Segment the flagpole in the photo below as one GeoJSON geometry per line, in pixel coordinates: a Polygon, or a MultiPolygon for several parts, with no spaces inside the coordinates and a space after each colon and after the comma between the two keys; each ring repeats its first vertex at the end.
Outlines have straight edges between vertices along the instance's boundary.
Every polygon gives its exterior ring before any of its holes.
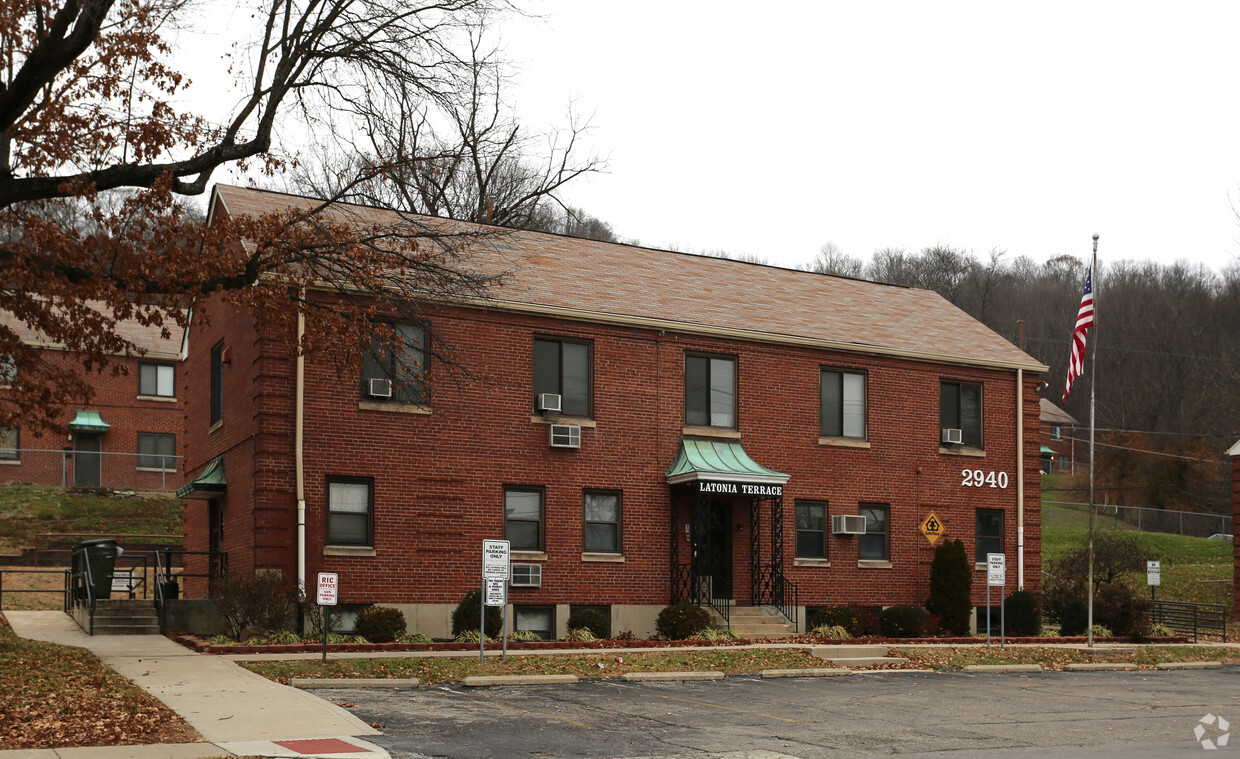
{"type": "Polygon", "coordinates": [[[1090,363],[1090,440],[1089,455],[1090,459],[1089,486],[1088,569],[1087,647],[1093,648],[1094,574],[1095,483],[1095,415],[1097,348],[1098,344],[1097,325],[1097,295],[1098,291],[1097,266],[1097,250],[1099,235],[1093,234],[1093,252],[1090,271],[1091,287],[1093,301],[1092,352],[1090,363]]]}

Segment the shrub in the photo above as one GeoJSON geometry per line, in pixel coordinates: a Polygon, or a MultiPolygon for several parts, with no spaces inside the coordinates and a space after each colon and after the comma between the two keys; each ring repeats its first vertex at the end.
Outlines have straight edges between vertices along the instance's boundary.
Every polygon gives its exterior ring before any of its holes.
{"type": "Polygon", "coordinates": [[[273,635],[268,638],[267,642],[272,644],[289,645],[301,644],[303,641],[300,635],[292,631],[283,631],[273,635]]]}
{"type": "Polygon", "coordinates": [[[569,629],[565,635],[559,640],[577,642],[592,642],[598,639],[589,629],[583,628],[569,629]]]}
{"type": "Polygon", "coordinates": [[[686,640],[709,626],[711,619],[709,613],[696,605],[685,603],[668,605],[658,615],[656,619],[656,628],[659,633],[665,636],[670,640],[686,640]]]}
{"type": "Polygon", "coordinates": [[[1095,624],[1092,629],[1093,636],[1095,639],[1100,638],[1108,638],[1113,636],[1113,632],[1105,626],[1100,624],[1095,624]]]}
{"type": "MultiPolygon", "coordinates": [[[[478,631],[481,626],[480,622],[482,597],[481,590],[473,589],[468,592],[452,613],[452,634],[454,638],[458,638],[467,631],[478,631]]],[[[486,607],[486,635],[492,638],[500,635],[502,622],[500,607],[486,607]]]]}
{"type": "Polygon", "coordinates": [[[810,632],[814,635],[825,638],[838,640],[853,637],[843,626],[837,625],[830,626],[825,625],[813,628],[810,632]]]}
{"type": "Polygon", "coordinates": [[[356,623],[356,632],[372,643],[386,643],[394,641],[406,632],[406,623],[404,615],[399,609],[377,606],[365,607],[357,616],[356,623]]]}
{"type": "Polygon", "coordinates": [[[417,633],[403,635],[398,638],[398,642],[405,643],[424,644],[433,642],[432,638],[424,633],[419,632],[417,633]]]}
{"type": "Polygon", "coordinates": [[[1036,595],[1027,590],[1017,590],[1007,597],[1005,604],[1005,621],[1007,634],[1014,636],[1038,636],[1041,630],[1041,607],[1036,595]]]}
{"type": "Polygon", "coordinates": [[[1094,597],[1094,622],[1109,628],[1116,636],[1146,637],[1149,633],[1149,612],[1151,605],[1150,600],[1130,585],[1122,582],[1113,582],[1100,587],[1094,597]]]}
{"type": "Polygon", "coordinates": [[[1167,625],[1160,623],[1151,626],[1149,633],[1149,637],[1173,637],[1177,635],[1177,633],[1167,625]]]}
{"type": "Polygon", "coordinates": [[[262,570],[248,573],[232,572],[221,578],[218,591],[217,605],[233,636],[238,637],[244,628],[259,628],[266,631],[284,631],[293,629],[299,604],[299,594],[296,588],[285,584],[282,572],[274,570],[262,570]]]}
{"type": "Polygon", "coordinates": [[[589,630],[596,639],[610,639],[610,620],[607,615],[597,609],[585,608],[572,612],[567,621],[567,628],[571,630],[582,629],[589,630]]]}
{"type": "Polygon", "coordinates": [[[964,545],[959,539],[944,542],[936,548],[930,571],[930,591],[926,603],[926,610],[940,617],[941,627],[953,635],[962,636],[969,633],[972,604],[971,598],[972,572],[964,545]]]}
{"type": "MultiPolygon", "coordinates": [[[[454,641],[460,643],[481,643],[481,636],[477,629],[462,630],[462,632],[455,636],[454,641]]],[[[486,642],[493,642],[494,639],[489,635],[486,642]]]]}
{"type": "Polygon", "coordinates": [[[737,640],[738,636],[732,631],[728,629],[719,629],[708,627],[692,636],[692,640],[713,641],[724,641],[737,640]]]}
{"type": "Polygon", "coordinates": [[[866,633],[866,621],[861,610],[848,606],[829,606],[817,611],[809,622],[812,629],[823,627],[841,627],[848,633],[843,637],[858,638],[866,633]]]}
{"type": "Polygon", "coordinates": [[[515,630],[507,636],[508,642],[532,642],[541,641],[542,639],[538,634],[528,630],[515,630]]]}
{"type": "Polygon", "coordinates": [[[637,636],[630,630],[622,630],[614,636],[614,640],[621,641],[633,641],[638,640],[637,636]]]}
{"type": "Polygon", "coordinates": [[[879,622],[882,635],[894,638],[912,638],[919,637],[924,633],[926,622],[926,611],[920,607],[909,605],[896,605],[883,610],[879,616],[879,622]]]}
{"type": "Polygon", "coordinates": [[[1088,609],[1086,600],[1078,598],[1072,598],[1064,603],[1060,612],[1060,629],[1061,635],[1071,637],[1083,635],[1087,629],[1088,621],[1088,609]]]}

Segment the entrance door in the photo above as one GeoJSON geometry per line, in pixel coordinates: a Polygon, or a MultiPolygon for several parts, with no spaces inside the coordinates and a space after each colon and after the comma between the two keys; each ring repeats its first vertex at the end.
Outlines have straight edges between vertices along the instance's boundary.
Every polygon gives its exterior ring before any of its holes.
{"type": "Polygon", "coordinates": [[[732,584],[732,503],[726,502],[710,502],[698,508],[704,509],[695,525],[694,548],[694,572],[699,594],[718,599],[733,599],[732,584]]]}
{"type": "Polygon", "coordinates": [[[77,432],[74,435],[74,487],[99,487],[101,483],[101,434],[77,432]]]}

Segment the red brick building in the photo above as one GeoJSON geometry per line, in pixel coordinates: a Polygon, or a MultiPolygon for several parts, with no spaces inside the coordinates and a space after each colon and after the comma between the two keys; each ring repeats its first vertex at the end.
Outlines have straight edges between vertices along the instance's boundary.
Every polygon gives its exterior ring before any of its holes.
{"type": "MultiPolygon", "coordinates": [[[[961,539],[976,562],[974,602],[985,602],[985,553],[1007,554],[1008,586],[1039,587],[1039,363],[934,293],[726,260],[526,232],[508,232],[478,249],[469,266],[513,273],[487,303],[434,306],[424,324],[400,325],[409,345],[442,340],[472,373],[455,376],[417,351],[341,372],[334,365],[290,356],[285,336],[266,336],[241,312],[213,309],[209,326],[193,328],[181,387],[186,399],[186,549],[227,551],[231,569],[271,568],[314,582],[317,571],[339,572],[341,603],[394,605],[404,610],[411,630],[446,636],[451,610],[469,589],[479,587],[483,539],[511,540],[515,579],[509,595],[518,627],[560,633],[572,607],[601,607],[611,614],[613,629],[650,634],[657,611],[674,600],[714,601],[716,607],[775,605],[804,627],[805,609],[832,604],[872,606],[925,602],[934,539],[961,539]],[[298,538],[299,492],[304,503],[304,538],[298,538]]],[[[312,202],[295,197],[217,185],[210,214],[258,213],[312,202]]]]}
{"type": "MultiPolygon", "coordinates": [[[[183,330],[173,326],[171,336],[164,340],[159,327],[145,327],[135,322],[122,322],[117,331],[145,353],[141,355],[108,357],[109,365],[100,373],[87,375],[95,391],[92,399],[65,408],[60,415],[60,429],[55,432],[0,428],[0,484],[23,483],[58,486],[99,487],[156,491],[174,489],[183,479],[180,463],[181,430],[184,422],[183,399],[176,392],[183,347],[183,330]]],[[[25,343],[42,348],[46,361],[82,372],[80,358],[10,317],[5,318],[5,325],[15,330],[25,343]]]]}
{"type": "Polygon", "coordinates": [[[1078,422],[1069,414],[1046,398],[1040,398],[1041,466],[1043,474],[1074,474],[1077,463],[1085,457],[1088,440],[1078,441],[1078,422]]]}

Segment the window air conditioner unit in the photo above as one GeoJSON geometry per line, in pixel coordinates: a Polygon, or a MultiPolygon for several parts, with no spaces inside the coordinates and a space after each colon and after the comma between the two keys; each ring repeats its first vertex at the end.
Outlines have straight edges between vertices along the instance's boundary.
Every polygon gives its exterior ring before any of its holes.
{"type": "Polygon", "coordinates": [[[562,409],[562,400],[561,395],[552,393],[543,393],[539,395],[538,404],[539,410],[545,412],[560,412],[562,409]]]}
{"type": "Polygon", "coordinates": [[[370,378],[368,391],[369,397],[390,398],[392,395],[392,383],[390,379],[384,378],[370,378]]]}
{"type": "Polygon", "coordinates": [[[580,448],[581,444],[581,427],[577,425],[568,425],[552,424],[550,427],[550,447],[569,448],[580,448]]]}
{"type": "Polygon", "coordinates": [[[853,534],[860,535],[866,533],[867,523],[866,517],[861,515],[832,515],[832,532],[835,534],[853,534]]]}
{"type": "Polygon", "coordinates": [[[962,429],[945,428],[941,430],[942,435],[941,439],[944,444],[962,444],[962,429]]]}
{"type": "Polygon", "coordinates": [[[541,587],[542,564],[515,563],[511,565],[511,576],[510,585],[514,587],[541,587]]]}

